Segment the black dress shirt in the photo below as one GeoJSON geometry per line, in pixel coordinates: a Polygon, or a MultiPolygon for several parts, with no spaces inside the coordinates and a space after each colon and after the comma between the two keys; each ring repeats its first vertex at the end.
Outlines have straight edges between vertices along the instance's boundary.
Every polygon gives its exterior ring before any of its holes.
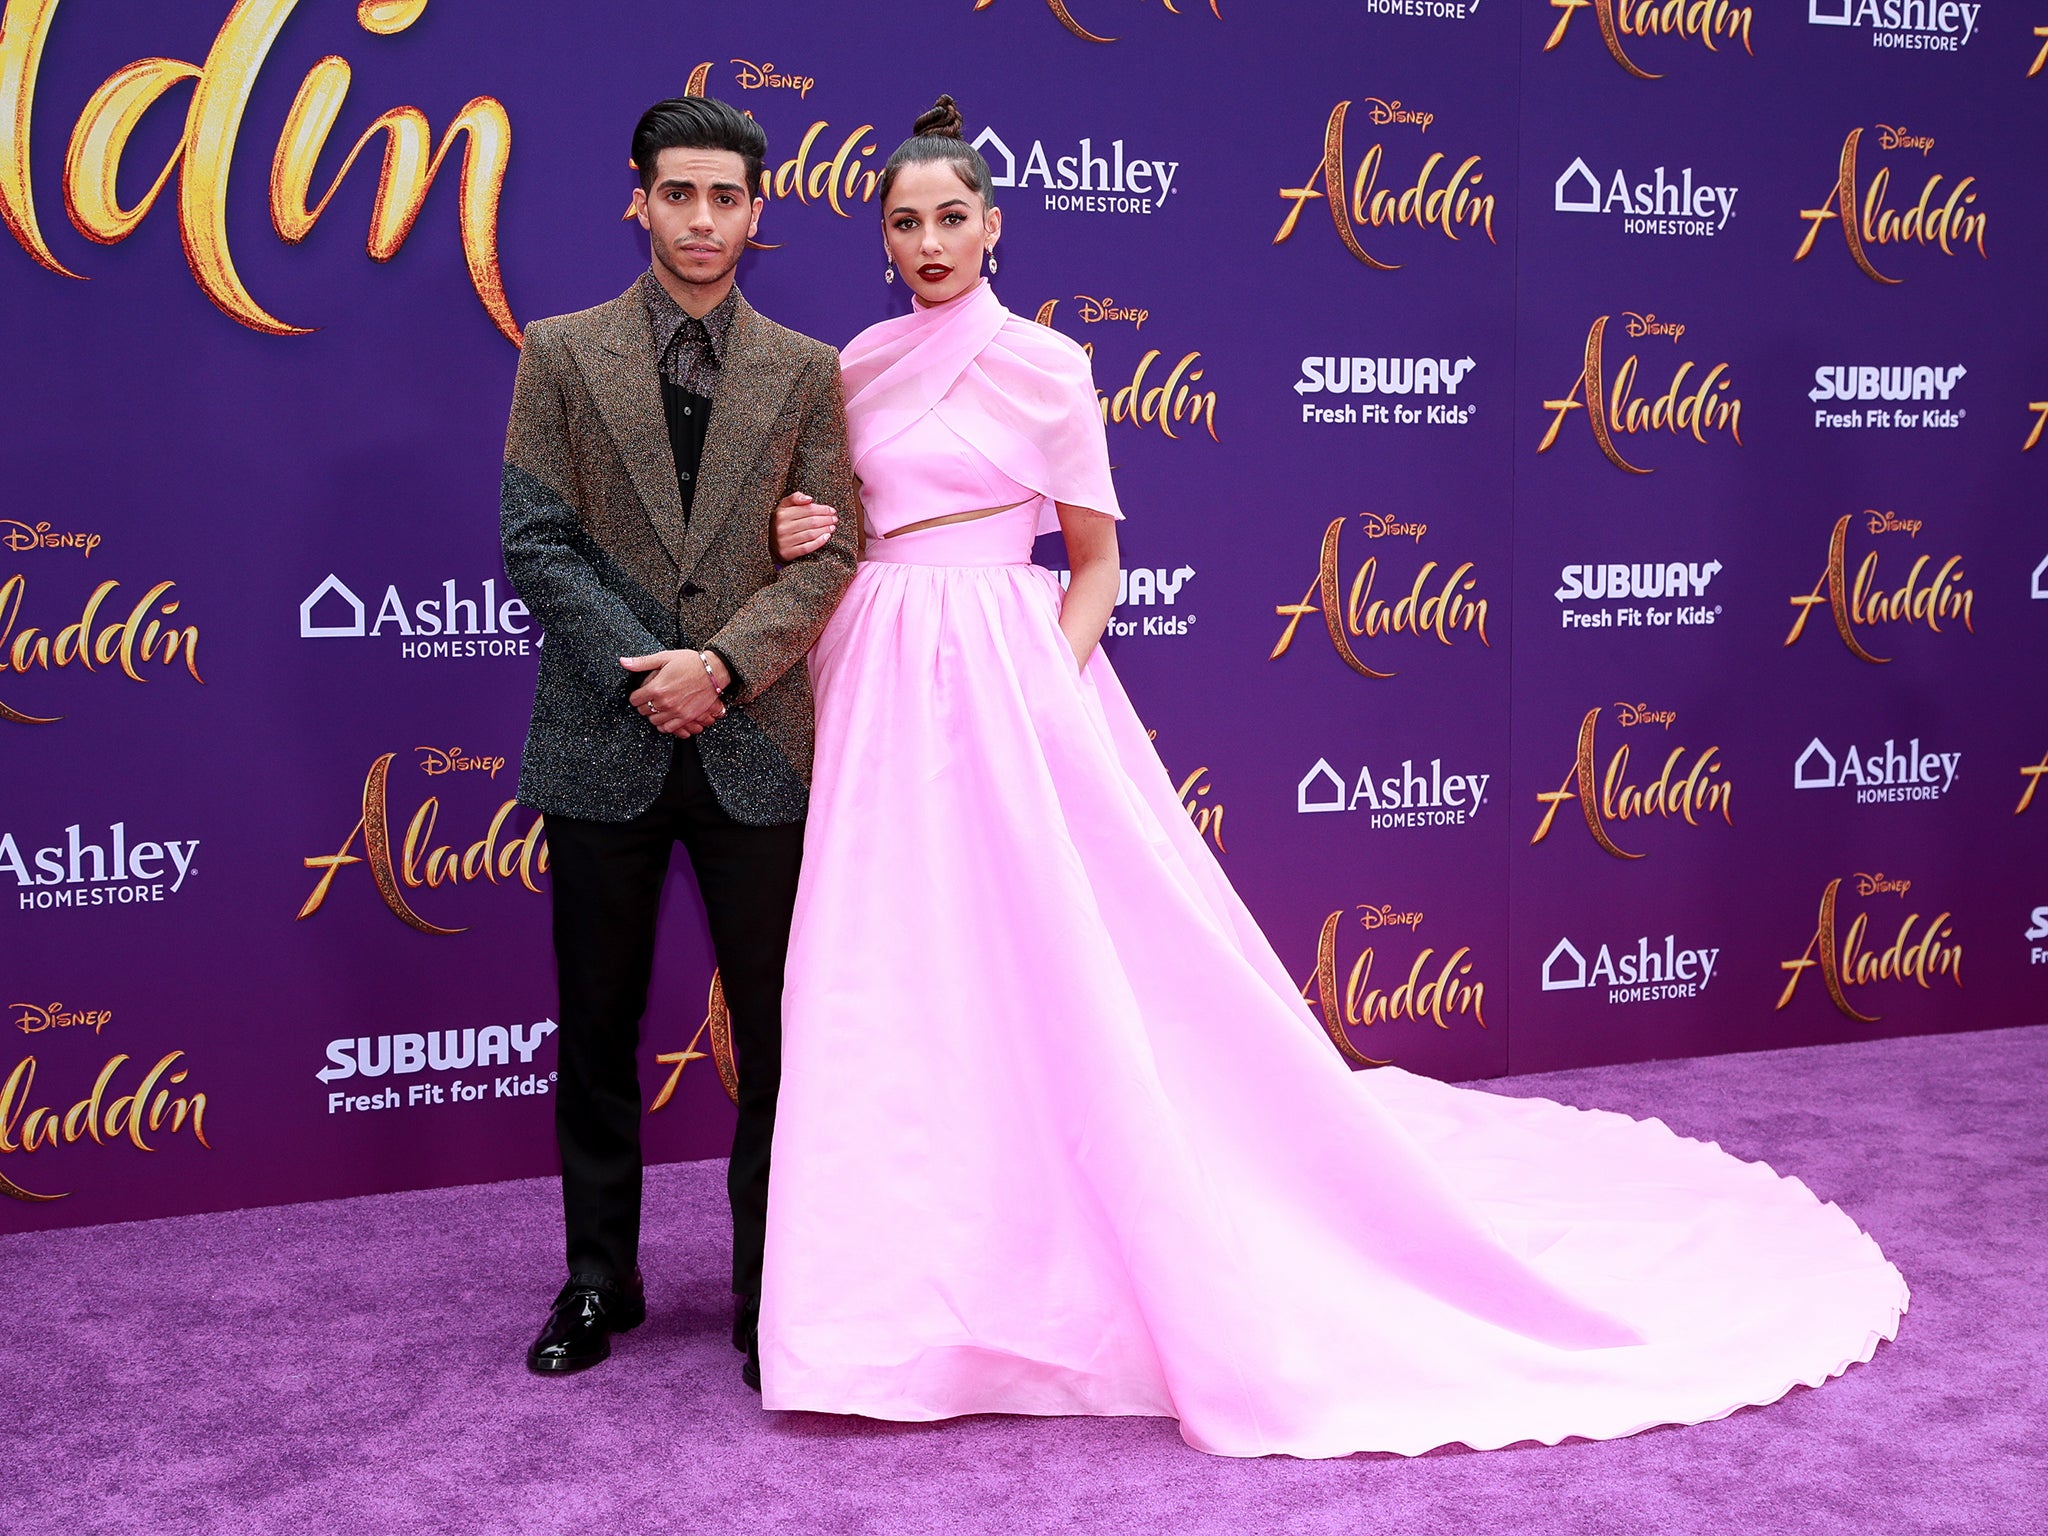
{"type": "Polygon", "coordinates": [[[726,344],[740,297],[736,285],[720,304],[702,318],[691,317],[678,305],[650,270],[641,280],[642,296],[647,308],[661,380],[665,416],[676,469],[680,497],[686,517],[690,511],[726,344]]]}

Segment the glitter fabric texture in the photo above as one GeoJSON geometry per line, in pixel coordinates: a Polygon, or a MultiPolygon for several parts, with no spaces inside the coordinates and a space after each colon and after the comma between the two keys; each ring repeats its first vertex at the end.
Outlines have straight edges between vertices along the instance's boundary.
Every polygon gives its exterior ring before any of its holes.
{"type": "Polygon", "coordinates": [[[847,451],[837,355],[829,347],[768,321],[737,296],[722,338],[717,413],[707,438],[692,515],[683,516],[667,434],[649,309],[638,281],[624,296],[588,311],[534,322],[526,330],[508,429],[500,504],[507,575],[546,633],[519,787],[520,802],[547,813],[610,821],[629,820],[654,802],[667,773],[675,741],[650,727],[626,700],[638,683],[617,658],[678,647],[715,649],[729,661],[738,685],[728,715],[697,738],[707,777],[727,814],[748,825],[775,825],[804,817],[814,721],[805,656],[851,578],[859,555],[860,502],[847,451]],[[838,526],[821,550],[780,568],[770,553],[772,509],[798,490],[838,509],[838,526]]]}

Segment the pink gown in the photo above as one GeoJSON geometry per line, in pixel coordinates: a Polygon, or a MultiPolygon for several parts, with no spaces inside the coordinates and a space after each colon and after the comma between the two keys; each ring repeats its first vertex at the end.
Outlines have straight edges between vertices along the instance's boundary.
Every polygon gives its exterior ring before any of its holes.
{"type": "Polygon", "coordinates": [[[815,783],[785,994],[785,1058],[769,1211],[761,1345],[765,1406],[921,1421],[977,1413],[1173,1415],[1188,1443],[1215,1454],[1321,1456],[1623,1436],[1657,1424],[1707,1421],[1832,1377],[1895,1335],[1908,1290],[1869,1236],[1798,1182],[1647,1121],[1451,1087],[1392,1068],[1354,1074],[1330,1048],[1290,978],[1195,830],[1106,658],[1078,667],[1057,626],[1061,587],[1030,555],[1058,500],[1118,515],[1087,360],[1073,342],[1009,314],[987,288],[865,331],[844,354],[852,445],[873,522],[865,562],[811,658],[819,710],[815,783]],[[996,517],[885,538],[908,522],[1021,500],[996,517]]]}

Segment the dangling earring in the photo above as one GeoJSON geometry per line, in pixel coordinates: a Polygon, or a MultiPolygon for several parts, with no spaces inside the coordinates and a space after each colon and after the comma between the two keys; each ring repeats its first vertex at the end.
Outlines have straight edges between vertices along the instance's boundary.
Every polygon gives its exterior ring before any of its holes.
{"type": "Polygon", "coordinates": [[[885,282],[894,284],[896,278],[896,271],[892,260],[885,264],[885,282]]]}
{"type": "Polygon", "coordinates": [[[994,247],[989,247],[987,253],[987,271],[991,277],[996,273],[998,265],[994,247]]]}

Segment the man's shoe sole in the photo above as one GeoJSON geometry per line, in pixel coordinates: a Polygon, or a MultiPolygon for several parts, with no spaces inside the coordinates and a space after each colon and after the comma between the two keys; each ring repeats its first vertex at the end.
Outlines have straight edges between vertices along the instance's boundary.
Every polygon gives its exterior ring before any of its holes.
{"type": "Polygon", "coordinates": [[[529,1371],[537,1375],[550,1376],[573,1374],[590,1368],[607,1360],[611,1353],[608,1342],[603,1352],[581,1357],[550,1359],[539,1358],[530,1352],[526,1361],[529,1371]]]}

